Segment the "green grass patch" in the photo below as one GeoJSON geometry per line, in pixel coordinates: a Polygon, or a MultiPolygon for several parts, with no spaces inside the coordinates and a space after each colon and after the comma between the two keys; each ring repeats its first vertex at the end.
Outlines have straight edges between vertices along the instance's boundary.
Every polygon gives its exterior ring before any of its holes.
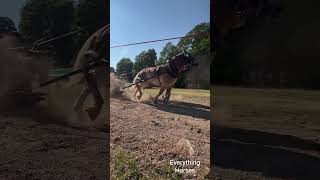
{"type": "MultiPolygon", "coordinates": [[[[172,95],[179,95],[191,97],[200,97],[204,98],[206,97],[210,97],[210,90],[196,89],[187,89],[173,88],[171,92],[172,95]]],[[[153,95],[157,95],[159,91],[159,88],[154,88],[150,89],[146,89],[145,91],[150,94],[153,95]]]]}
{"type": "Polygon", "coordinates": [[[212,86],[211,89],[211,95],[218,95],[215,97],[224,96],[242,96],[254,98],[254,97],[275,98],[287,99],[304,100],[310,100],[319,101],[320,99],[320,91],[309,90],[293,89],[283,89],[261,88],[244,88],[236,87],[216,86],[212,86]]]}
{"type": "Polygon", "coordinates": [[[243,88],[235,87],[213,86],[212,88],[211,101],[214,109],[219,109],[227,118],[221,120],[221,123],[236,124],[241,122],[254,125],[257,124],[265,124],[265,126],[272,126],[272,124],[277,123],[277,125],[288,125],[302,128],[319,129],[320,107],[320,91],[303,90],[295,89],[273,89],[243,88]]]}
{"type": "Polygon", "coordinates": [[[143,176],[136,160],[127,153],[124,149],[120,148],[115,148],[117,149],[113,150],[111,164],[111,179],[123,180],[130,179],[142,179],[143,176]]]}
{"type": "Polygon", "coordinates": [[[111,150],[111,179],[114,180],[120,180],[137,179],[141,180],[156,179],[174,179],[172,180],[179,179],[184,179],[185,176],[181,174],[177,173],[174,172],[174,168],[168,164],[162,165],[161,166],[153,164],[148,160],[145,161],[144,164],[139,164],[139,163],[129,152],[122,148],[118,147],[111,150]]]}

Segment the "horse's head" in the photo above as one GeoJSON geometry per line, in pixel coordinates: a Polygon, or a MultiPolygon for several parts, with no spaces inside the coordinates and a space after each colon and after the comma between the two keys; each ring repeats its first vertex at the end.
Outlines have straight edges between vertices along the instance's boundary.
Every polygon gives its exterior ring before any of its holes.
{"type": "Polygon", "coordinates": [[[194,66],[197,66],[198,64],[199,63],[195,63],[195,61],[193,57],[188,53],[186,51],[175,56],[169,60],[169,64],[175,67],[175,68],[179,74],[190,69],[194,66]]]}

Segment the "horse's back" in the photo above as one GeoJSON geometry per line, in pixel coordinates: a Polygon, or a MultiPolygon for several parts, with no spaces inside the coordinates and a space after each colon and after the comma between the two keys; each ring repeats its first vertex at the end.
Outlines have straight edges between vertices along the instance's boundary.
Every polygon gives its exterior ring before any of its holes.
{"type": "Polygon", "coordinates": [[[158,67],[147,67],[149,68],[145,68],[138,72],[134,79],[133,83],[137,83],[141,81],[143,81],[156,76],[156,68],[158,67]]]}

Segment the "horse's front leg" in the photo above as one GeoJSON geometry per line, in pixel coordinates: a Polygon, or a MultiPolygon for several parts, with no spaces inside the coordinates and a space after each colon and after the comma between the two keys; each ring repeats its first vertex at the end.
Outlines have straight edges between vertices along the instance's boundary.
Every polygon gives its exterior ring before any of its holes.
{"type": "Polygon", "coordinates": [[[77,99],[74,105],[74,110],[77,112],[79,112],[82,108],[85,100],[89,94],[90,92],[89,87],[86,85],[80,95],[77,99]]]}
{"type": "Polygon", "coordinates": [[[171,94],[171,89],[173,88],[169,87],[171,88],[167,88],[166,91],[163,102],[165,103],[163,104],[168,104],[169,102],[169,101],[171,94]]]}
{"type": "Polygon", "coordinates": [[[88,83],[89,76],[89,72],[88,71],[84,71],[84,76],[87,82],[86,82],[85,86],[80,95],[77,99],[74,105],[74,109],[76,112],[80,112],[78,111],[82,110],[83,105],[90,92],[90,87],[88,83]]]}
{"type": "Polygon", "coordinates": [[[137,95],[138,100],[140,100],[142,96],[142,94],[143,94],[140,86],[138,85],[136,85],[137,90],[139,93],[138,97],[137,95]]]}
{"type": "Polygon", "coordinates": [[[85,110],[87,111],[89,116],[92,121],[96,119],[98,115],[99,115],[102,108],[103,103],[104,103],[102,95],[101,95],[99,90],[98,87],[96,74],[92,73],[94,74],[88,74],[88,76],[86,78],[88,85],[89,88],[94,98],[95,106],[87,109],[85,110]]]}
{"type": "Polygon", "coordinates": [[[158,100],[159,96],[161,96],[166,88],[162,87],[161,87],[159,92],[157,96],[155,96],[154,101],[155,104],[158,104],[158,100]]]}
{"type": "Polygon", "coordinates": [[[137,95],[138,90],[136,86],[135,89],[135,91],[133,95],[135,101],[137,99],[136,95],[137,95]]]}

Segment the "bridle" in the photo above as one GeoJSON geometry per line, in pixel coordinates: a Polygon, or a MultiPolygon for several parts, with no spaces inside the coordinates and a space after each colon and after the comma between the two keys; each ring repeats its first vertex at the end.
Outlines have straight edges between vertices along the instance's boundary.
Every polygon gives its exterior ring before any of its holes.
{"type": "MultiPolygon", "coordinates": [[[[176,78],[180,76],[184,73],[189,70],[193,67],[198,65],[198,63],[194,63],[194,59],[193,58],[190,54],[186,52],[183,52],[175,56],[168,60],[169,68],[168,72],[171,76],[176,78]],[[184,70],[180,72],[179,71],[176,65],[177,65],[178,61],[184,61],[183,62],[183,66],[187,67],[186,70],[184,70]],[[178,58],[180,59],[177,59],[178,58]]],[[[182,62],[178,62],[180,63],[182,62]]]]}

